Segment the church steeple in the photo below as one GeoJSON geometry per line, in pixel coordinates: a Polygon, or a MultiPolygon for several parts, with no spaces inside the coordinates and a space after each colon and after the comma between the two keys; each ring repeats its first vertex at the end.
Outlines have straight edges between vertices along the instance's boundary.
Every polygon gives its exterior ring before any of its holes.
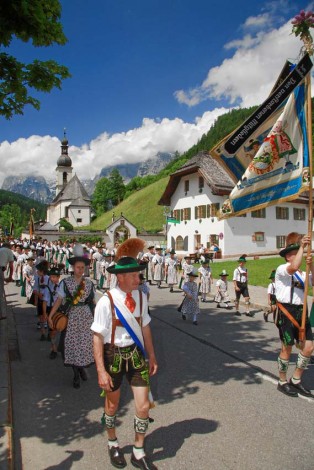
{"type": "Polygon", "coordinates": [[[68,154],[68,140],[66,136],[66,131],[64,128],[64,136],[61,142],[61,154],[57,161],[57,166],[56,171],[57,175],[56,190],[56,195],[63,189],[72,177],[72,163],[71,159],[68,154]]]}

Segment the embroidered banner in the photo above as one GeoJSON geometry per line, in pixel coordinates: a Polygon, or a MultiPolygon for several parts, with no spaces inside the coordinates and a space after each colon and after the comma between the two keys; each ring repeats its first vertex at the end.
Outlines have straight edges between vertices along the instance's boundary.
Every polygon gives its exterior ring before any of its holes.
{"type": "Polygon", "coordinates": [[[215,147],[210,151],[210,155],[219,161],[228,173],[235,183],[240,179],[248,166],[253,159],[265,138],[280,115],[288,97],[292,92],[302,81],[307,74],[311,69],[313,64],[307,53],[294,68],[290,74],[282,81],[283,75],[286,71],[286,65],[282,70],[281,74],[276,83],[279,83],[278,87],[271,94],[263,104],[235,131],[224,139],[215,147]]]}
{"type": "Polygon", "coordinates": [[[229,197],[223,204],[218,216],[221,219],[244,214],[253,210],[257,210],[271,205],[289,200],[295,199],[297,195],[309,189],[310,180],[309,169],[309,154],[306,121],[307,97],[305,84],[302,84],[291,94],[284,109],[256,152],[243,175],[232,191],[229,197]]]}

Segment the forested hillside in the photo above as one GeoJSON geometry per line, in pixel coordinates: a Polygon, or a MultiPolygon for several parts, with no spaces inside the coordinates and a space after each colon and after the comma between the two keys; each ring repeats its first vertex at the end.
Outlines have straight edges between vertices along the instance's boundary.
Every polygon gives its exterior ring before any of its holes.
{"type": "Polygon", "coordinates": [[[9,234],[13,222],[14,236],[19,236],[22,230],[27,226],[30,219],[30,213],[31,209],[35,209],[34,216],[34,220],[45,219],[46,217],[46,206],[43,204],[27,197],[1,189],[0,192],[0,228],[3,234],[9,234]]]}

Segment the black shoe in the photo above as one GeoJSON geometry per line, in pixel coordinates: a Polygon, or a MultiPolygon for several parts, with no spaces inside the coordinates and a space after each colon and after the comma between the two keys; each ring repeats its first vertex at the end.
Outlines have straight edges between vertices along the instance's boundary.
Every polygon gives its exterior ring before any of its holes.
{"type": "Polygon", "coordinates": [[[266,322],[268,322],[268,313],[264,312],[263,315],[265,323],[266,322]]]}
{"type": "Polygon", "coordinates": [[[46,339],[46,337],[43,333],[40,338],[40,341],[45,341],[46,339]]]}
{"type": "Polygon", "coordinates": [[[250,312],[246,312],[245,315],[249,317],[254,317],[254,314],[250,312]]]}
{"type": "Polygon", "coordinates": [[[293,397],[297,397],[298,395],[297,391],[288,383],[287,382],[283,384],[278,383],[277,388],[277,390],[289,396],[293,397]]]}
{"type": "Polygon", "coordinates": [[[157,467],[146,458],[148,457],[145,456],[140,459],[136,459],[133,453],[133,451],[131,457],[131,462],[134,467],[139,468],[145,470],[157,470],[157,467]]]}
{"type": "Polygon", "coordinates": [[[220,304],[217,304],[217,308],[221,308],[220,304]]]}
{"type": "Polygon", "coordinates": [[[126,467],[127,464],[123,454],[120,449],[119,447],[111,447],[113,448],[108,448],[110,459],[112,465],[117,468],[122,468],[126,467]]]}
{"type": "Polygon", "coordinates": [[[88,379],[85,369],[82,367],[83,368],[79,368],[79,372],[80,376],[83,381],[87,381],[88,379]]]}
{"type": "Polygon", "coordinates": [[[182,314],[182,319],[185,320],[186,320],[186,315],[184,314],[182,314]]]}
{"type": "Polygon", "coordinates": [[[198,325],[198,322],[197,321],[193,321],[193,325],[198,325]]]}
{"type": "Polygon", "coordinates": [[[237,316],[241,316],[241,313],[238,311],[236,311],[235,314],[237,316]]]}
{"type": "Polygon", "coordinates": [[[57,352],[53,351],[51,351],[49,357],[51,359],[55,359],[57,356],[57,352]]]}
{"type": "Polygon", "coordinates": [[[294,384],[290,379],[289,385],[295,389],[299,394],[304,396],[311,397],[313,396],[310,390],[306,389],[301,382],[297,384],[294,384]]]}
{"type": "Polygon", "coordinates": [[[170,292],[173,293],[173,288],[170,288],[170,292]]]}

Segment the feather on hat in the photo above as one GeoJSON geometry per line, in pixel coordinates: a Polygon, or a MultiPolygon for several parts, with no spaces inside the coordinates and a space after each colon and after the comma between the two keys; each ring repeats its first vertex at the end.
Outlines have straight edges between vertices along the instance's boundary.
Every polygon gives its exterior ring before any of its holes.
{"type": "Polygon", "coordinates": [[[119,259],[118,260],[124,256],[126,256],[131,257],[136,259],[139,253],[143,251],[145,245],[145,241],[139,238],[129,238],[129,239],[122,243],[118,248],[116,254],[116,259],[119,259]]]}

